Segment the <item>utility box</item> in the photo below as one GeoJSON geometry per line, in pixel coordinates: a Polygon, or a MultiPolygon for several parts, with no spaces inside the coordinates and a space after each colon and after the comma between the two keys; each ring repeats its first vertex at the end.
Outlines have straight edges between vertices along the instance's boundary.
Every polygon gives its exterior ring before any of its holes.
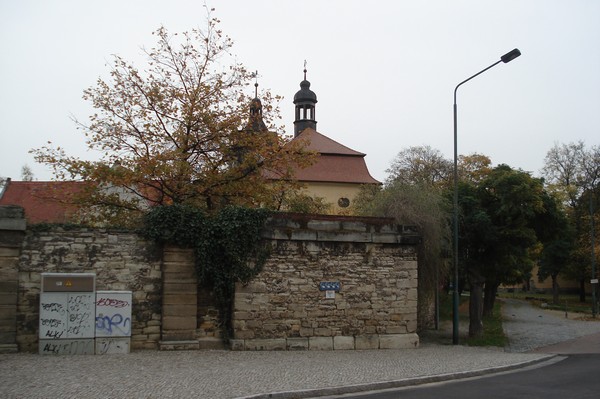
{"type": "Polygon", "coordinates": [[[95,350],[96,355],[97,354],[130,353],[131,323],[132,291],[96,291],[96,298],[95,337],[96,335],[95,350]]]}
{"type": "Polygon", "coordinates": [[[39,338],[39,354],[94,354],[95,318],[95,304],[96,300],[95,285],[95,273],[41,273],[40,311],[39,338]]]}

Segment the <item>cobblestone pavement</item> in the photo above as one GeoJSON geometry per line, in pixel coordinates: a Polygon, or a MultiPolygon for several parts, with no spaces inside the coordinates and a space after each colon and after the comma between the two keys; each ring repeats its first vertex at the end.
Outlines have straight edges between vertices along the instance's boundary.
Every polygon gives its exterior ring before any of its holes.
{"type": "Polygon", "coordinates": [[[551,311],[531,306],[528,302],[512,299],[504,299],[503,314],[503,325],[505,333],[509,338],[509,344],[505,350],[512,352],[524,352],[585,336],[600,333],[600,319],[589,321],[576,319],[576,314],[572,313],[565,316],[565,312],[551,311]]]}
{"type": "Polygon", "coordinates": [[[434,381],[467,376],[518,367],[547,359],[552,355],[541,353],[524,353],[529,347],[551,343],[549,336],[570,339],[600,329],[600,323],[586,322],[550,317],[548,312],[541,311],[541,316],[533,310],[508,301],[506,318],[513,318],[506,324],[508,333],[512,334],[510,350],[431,344],[424,340],[421,348],[404,350],[265,352],[200,351],[175,352],[141,351],[125,355],[71,356],[41,356],[34,354],[0,354],[0,398],[109,398],[116,397],[139,398],[268,398],[299,398],[402,386],[410,383],[434,381]]]}

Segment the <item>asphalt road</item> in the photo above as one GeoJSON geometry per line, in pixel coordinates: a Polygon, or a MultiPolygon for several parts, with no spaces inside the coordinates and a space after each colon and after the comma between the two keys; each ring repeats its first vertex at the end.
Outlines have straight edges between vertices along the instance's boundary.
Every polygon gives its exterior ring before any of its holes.
{"type": "Polygon", "coordinates": [[[556,357],[549,362],[526,369],[470,379],[453,381],[397,390],[350,396],[341,396],[337,398],[370,399],[397,399],[408,398],[431,399],[450,398],[473,399],[478,398],[493,399],[535,398],[546,399],[564,399],[568,398],[587,399],[596,399],[600,397],[600,378],[598,378],[598,367],[600,363],[600,354],[580,354],[556,357]]]}

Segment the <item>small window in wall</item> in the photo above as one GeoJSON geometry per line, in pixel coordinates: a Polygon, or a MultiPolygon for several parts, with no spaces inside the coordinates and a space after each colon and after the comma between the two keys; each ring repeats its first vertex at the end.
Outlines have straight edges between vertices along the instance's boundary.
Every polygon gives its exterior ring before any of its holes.
{"type": "Polygon", "coordinates": [[[341,208],[345,208],[349,206],[350,205],[350,201],[349,199],[345,197],[342,197],[338,199],[338,204],[341,208]]]}

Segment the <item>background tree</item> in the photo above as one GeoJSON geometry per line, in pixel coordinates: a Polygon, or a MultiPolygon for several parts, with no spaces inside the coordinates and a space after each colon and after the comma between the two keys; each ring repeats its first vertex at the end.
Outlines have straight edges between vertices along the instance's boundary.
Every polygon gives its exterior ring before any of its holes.
{"type": "Polygon", "coordinates": [[[389,183],[397,182],[404,185],[436,186],[451,179],[453,166],[451,162],[444,158],[440,151],[429,146],[425,145],[406,148],[400,151],[394,159],[391,166],[386,171],[389,175],[387,181],[389,183]]]}
{"type": "Polygon", "coordinates": [[[460,216],[459,259],[465,265],[470,287],[470,318],[469,333],[471,337],[480,335],[483,331],[483,316],[492,312],[498,287],[502,284],[513,284],[529,277],[540,248],[534,227],[534,222],[539,214],[544,212],[542,181],[531,177],[528,173],[513,169],[506,165],[496,166],[478,185],[471,182],[462,182],[459,197],[460,216]]]}
{"type": "Polygon", "coordinates": [[[536,233],[543,246],[539,261],[538,276],[540,280],[544,280],[550,276],[552,282],[553,304],[559,304],[559,295],[558,276],[564,272],[572,261],[574,245],[574,231],[560,201],[555,197],[546,192],[543,198],[545,212],[538,214],[535,223],[535,227],[536,233]]]}
{"type": "MultiPolygon", "coordinates": [[[[89,124],[75,121],[86,136],[88,148],[101,152],[100,161],[87,161],[66,154],[62,148],[49,145],[32,151],[37,161],[52,166],[57,180],[76,179],[88,183],[76,201],[83,205],[94,205],[92,215],[122,220],[125,215],[141,211],[148,205],[187,204],[213,210],[227,204],[250,205],[269,204],[280,187],[273,187],[265,177],[265,171],[276,172],[281,181],[290,181],[291,165],[303,165],[306,161],[299,144],[289,144],[287,137],[267,131],[248,131],[241,128],[249,114],[250,99],[245,93],[252,77],[241,64],[229,60],[233,42],[218,29],[218,21],[208,14],[206,29],[171,35],[164,27],[156,30],[157,45],[146,53],[148,61],[147,68],[141,70],[115,55],[109,81],[98,79],[96,86],[84,91],[84,99],[90,101],[97,112],[91,116],[89,124]]],[[[274,103],[278,99],[267,92],[262,96],[265,119],[271,131],[275,129],[274,122],[280,113],[274,103]]]]}
{"type": "Polygon", "coordinates": [[[440,282],[446,280],[448,270],[449,252],[451,233],[449,226],[449,205],[442,193],[443,187],[448,184],[448,179],[451,175],[452,163],[445,159],[439,151],[427,146],[419,146],[400,150],[387,172],[390,174],[383,187],[373,186],[365,186],[354,202],[355,212],[364,215],[393,217],[398,224],[416,226],[423,239],[418,248],[418,322],[419,328],[425,328],[433,322],[434,308],[434,297],[438,291],[440,282]]]}
{"type": "MultiPolygon", "coordinates": [[[[591,275],[591,230],[598,218],[597,195],[598,184],[600,180],[600,146],[593,146],[588,149],[582,141],[576,143],[558,144],[548,151],[543,172],[550,190],[557,193],[564,202],[566,212],[575,235],[575,247],[572,253],[572,260],[562,272],[568,277],[576,279],[580,282],[580,299],[583,303],[586,299],[585,286],[591,275]]],[[[598,251],[594,247],[594,252],[597,257],[598,251]]]]}
{"type": "Polygon", "coordinates": [[[447,274],[449,246],[451,235],[448,223],[448,205],[440,193],[428,186],[410,185],[394,182],[377,191],[372,188],[365,188],[365,192],[355,202],[357,212],[364,215],[393,217],[399,224],[417,227],[422,239],[418,246],[418,324],[421,329],[431,324],[435,301],[434,297],[443,278],[447,274]]]}
{"type": "Polygon", "coordinates": [[[480,183],[492,170],[490,157],[480,154],[475,153],[468,155],[459,155],[458,162],[458,172],[460,180],[476,183],[480,183]]]}
{"type": "Polygon", "coordinates": [[[31,169],[28,165],[24,165],[21,170],[21,175],[22,181],[33,181],[34,179],[34,175],[32,170],[31,169]]]}

